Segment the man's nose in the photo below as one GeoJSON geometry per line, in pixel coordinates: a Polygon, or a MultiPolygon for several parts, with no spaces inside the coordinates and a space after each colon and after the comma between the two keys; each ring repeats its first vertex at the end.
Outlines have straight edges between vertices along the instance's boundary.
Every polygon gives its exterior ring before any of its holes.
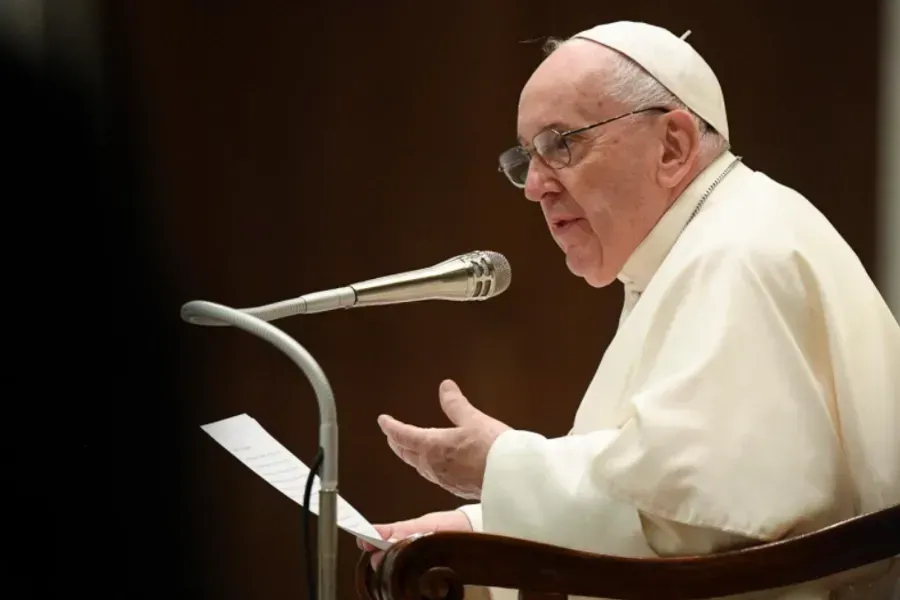
{"type": "Polygon", "coordinates": [[[526,179],[524,191],[525,197],[529,200],[535,202],[539,202],[549,193],[554,193],[559,192],[559,184],[556,179],[554,171],[548,167],[540,159],[532,159],[526,179]]]}

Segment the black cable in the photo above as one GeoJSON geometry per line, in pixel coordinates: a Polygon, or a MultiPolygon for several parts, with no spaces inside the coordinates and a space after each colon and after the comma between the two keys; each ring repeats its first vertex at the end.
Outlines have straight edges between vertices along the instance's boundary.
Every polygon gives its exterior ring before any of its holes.
{"type": "Polygon", "coordinates": [[[311,512],[309,508],[312,492],[313,483],[320,470],[324,457],[324,450],[320,447],[318,450],[305,484],[303,504],[302,526],[306,559],[305,560],[309,600],[317,600],[316,589],[316,580],[315,573],[316,565],[314,561],[314,545],[309,525],[311,512]]]}

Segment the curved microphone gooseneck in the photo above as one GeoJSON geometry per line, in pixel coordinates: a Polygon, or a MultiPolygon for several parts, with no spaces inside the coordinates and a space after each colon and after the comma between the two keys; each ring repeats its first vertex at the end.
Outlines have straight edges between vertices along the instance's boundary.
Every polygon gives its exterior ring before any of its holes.
{"type": "Polygon", "coordinates": [[[429,267],[356,283],[352,285],[313,293],[293,299],[257,307],[237,309],[212,302],[197,300],[182,305],[181,316],[188,323],[210,326],[235,326],[268,342],[286,354],[306,375],[315,393],[320,412],[319,453],[308,478],[304,500],[304,518],[309,514],[309,496],[317,466],[321,459],[318,532],[318,585],[310,584],[310,600],[336,600],[338,460],[338,431],[335,400],[331,387],[322,369],[308,351],[292,338],[268,322],[299,314],[310,314],[332,310],[430,300],[473,301],[485,300],[503,293],[511,283],[511,271],[507,259],[499,253],[488,251],[474,251],[454,257],[429,267]]]}
{"type": "MultiPolygon", "coordinates": [[[[240,328],[270,343],[290,358],[304,373],[312,386],[318,403],[320,417],[319,440],[321,467],[319,496],[317,600],[336,600],[337,544],[338,446],[338,432],[336,406],[332,389],[324,372],[309,352],[295,340],[273,325],[241,310],[210,302],[197,300],[184,304],[181,311],[182,317],[190,322],[196,317],[201,317],[240,328]]],[[[314,468],[310,471],[308,484],[317,475],[314,468]]],[[[304,510],[309,512],[308,497],[304,502],[304,510]]]]}

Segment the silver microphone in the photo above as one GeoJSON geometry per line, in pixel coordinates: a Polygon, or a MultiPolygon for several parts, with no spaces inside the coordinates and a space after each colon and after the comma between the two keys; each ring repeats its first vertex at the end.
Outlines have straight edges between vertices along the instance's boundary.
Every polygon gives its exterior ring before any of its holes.
{"type": "Polygon", "coordinates": [[[306,314],[322,312],[336,309],[412,302],[427,300],[446,300],[455,301],[484,300],[502,293],[507,289],[511,281],[511,271],[508,261],[500,254],[488,251],[476,251],[454,257],[429,267],[368,280],[343,287],[308,294],[298,298],[304,305],[301,313],[306,314]]]}
{"type": "MultiPolygon", "coordinates": [[[[446,260],[429,267],[372,279],[337,288],[310,293],[293,299],[257,307],[239,309],[265,321],[269,321],[300,314],[310,314],[348,308],[405,303],[428,300],[477,301],[489,299],[505,292],[511,282],[511,271],[509,263],[503,255],[493,251],[473,251],[446,260]]],[[[196,314],[186,304],[181,313],[184,320],[198,325],[226,325],[220,321],[196,314]]]]}

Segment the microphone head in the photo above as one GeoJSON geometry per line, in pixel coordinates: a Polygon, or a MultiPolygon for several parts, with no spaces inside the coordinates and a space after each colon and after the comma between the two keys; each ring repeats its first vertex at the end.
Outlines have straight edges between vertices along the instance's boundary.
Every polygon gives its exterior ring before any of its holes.
{"type": "Polygon", "coordinates": [[[461,257],[470,264],[476,285],[472,298],[481,300],[491,298],[505,292],[511,283],[511,268],[508,260],[502,254],[492,251],[474,251],[461,257]]]}
{"type": "MultiPolygon", "coordinates": [[[[428,267],[355,283],[342,290],[350,290],[352,297],[351,302],[339,302],[338,306],[367,306],[428,300],[477,301],[489,299],[506,291],[511,281],[511,272],[509,263],[505,257],[498,253],[490,251],[471,251],[448,259],[428,267]]],[[[330,291],[325,294],[330,298],[335,292],[330,291]]]]}

